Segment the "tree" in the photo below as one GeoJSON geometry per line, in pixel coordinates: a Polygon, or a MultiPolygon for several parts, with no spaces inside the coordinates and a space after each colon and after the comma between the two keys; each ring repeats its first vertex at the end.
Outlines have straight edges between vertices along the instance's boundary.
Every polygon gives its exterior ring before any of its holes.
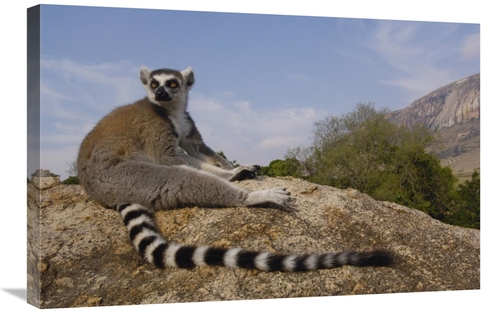
{"type": "Polygon", "coordinates": [[[273,177],[282,176],[293,176],[298,177],[300,164],[297,159],[288,158],[284,160],[277,159],[270,162],[269,166],[265,166],[261,168],[261,174],[273,177]]]}
{"type": "Polygon", "coordinates": [[[66,162],[69,168],[66,172],[69,176],[76,176],[78,175],[77,160],[74,160],[70,163],[66,162]]]}
{"type": "Polygon", "coordinates": [[[330,116],[315,124],[315,128],[312,147],[288,152],[286,156],[291,157],[307,151],[307,156],[301,156],[300,168],[295,172],[306,172],[310,174],[308,178],[311,182],[343,188],[354,188],[379,200],[391,201],[424,211],[434,217],[443,220],[449,210],[454,198],[454,184],[456,180],[449,168],[442,168],[437,157],[425,152],[425,147],[433,141],[433,135],[423,127],[417,126],[411,130],[403,126],[398,126],[387,120],[388,109],[376,110],[372,103],[359,103],[353,111],[340,117],[330,116]]]}
{"type": "Polygon", "coordinates": [[[453,211],[447,216],[446,221],[449,223],[466,227],[480,229],[480,177],[479,172],[475,170],[470,180],[466,180],[463,184],[458,185],[456,205],[453,211]]]}
{"type": "Polygon", "coordinates": [[[444,220],[447,213],[451,208],[456,195],[454,186],[456,179],[449,167],[442,167],[438,158],[426,152],[423,146],[405,143],[400,149],[396,151],[394,158],[394,173],[397,178],[397,184],[388,190],[397,190],[396,197],[386,197],[386,199],[412,208],[418,209],[440,220],[444,220]]]}
{"type": "Polygon", "coordinates": [[[69,167],[70,168],[66,171],[69,176],[68,178],[63,181],[62,180],[62,184],[69,184],[67,185],[76,184],[80,184],[80,181],[77,175],[78,175],[77,162],[76,160],[75,160],[70,163],[66,162],[66,163],[69,167]]]}

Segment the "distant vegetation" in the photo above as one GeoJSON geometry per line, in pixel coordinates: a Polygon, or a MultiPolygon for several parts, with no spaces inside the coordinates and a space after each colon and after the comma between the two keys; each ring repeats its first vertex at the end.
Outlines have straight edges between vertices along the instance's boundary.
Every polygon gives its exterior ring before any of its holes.
{"type": "Polygon", "coordinates": [[[282,160],[278,159],[274,160],[267,166],[263,166],[261,169],[261,174],[273,177],[280,176],[291,176],[300,177],[299,173],[301,168],[300,162],[295,158],[287,158],[286,160],[282,160]]]}
{"type": "Polygon", "coordinates": [[[75,160],[70,163],[68,163],[66,162],[69,167],[70,168],[66,171],[69,176],[68,178],[63,181],[62,180],[62,184],[66,184],[70,185],[75,184],[80,184],[80,181],[78,177],[77,162],[76,160],[75,160]]]}
{"type": "Polygon", "coordinates": [[[60,183],[64,184],[71,185],[77,184],[80,184],[80,181],[78,177],[76,176],[69,176],[69,177],[60,183]]]}
{"type": "Polygon", "coordinates": [[[425,148],[434,141],[432,134],[423,127],[415,127],[411,130],[403,126],[397,126],[386,119],[388,109],[375,110],[372,103],[359,103],[353,111],[340,117],[331,116],[315,124],[313,143],[310,147],[298,147],[288,151],[284,160],[275,160],[261,170],[262,174],[270,176],[292,176],[302,178],[315,183],[342,188],[354,188],[378,200],[389,201],[420,210],[439,220],[456,225],[479,229],[479,184],[479,175],[476,171],[471,181],[467,181],[455,187],[457,180],[449,167],[442,167],[439,160],[436,156],[426,152],[425,148]]]}

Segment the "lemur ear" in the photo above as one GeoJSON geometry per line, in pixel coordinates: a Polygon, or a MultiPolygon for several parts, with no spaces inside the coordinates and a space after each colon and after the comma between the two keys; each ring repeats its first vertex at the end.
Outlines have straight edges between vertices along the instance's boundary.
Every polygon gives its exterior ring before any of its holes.
{"type": "Polygon", "coordinates": [[[142,66],[140,70],[140,79],[143,84],[146,85],[148,84],[148,82],[150,75],[150,71],[147,67],[143,66],[142,66]]]}
{"type": "Polygon", "coordinates": [[[188,89],[191,88],[194,83],[195,79],[194,78],[194,74],[190,65],[189,67],[182,71],[181,70],[181,74],[183,77],[185,82],[188,89]]]}

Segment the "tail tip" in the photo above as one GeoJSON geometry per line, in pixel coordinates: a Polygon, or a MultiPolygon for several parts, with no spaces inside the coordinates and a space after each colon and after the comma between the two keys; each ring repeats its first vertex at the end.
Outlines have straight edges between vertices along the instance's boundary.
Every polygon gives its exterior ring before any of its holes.
{"type": "Polygon", "coordinates": [[[364,252],[360,253],[359,265],[362,266],[386,266],[386,267],[390,266],[394,264],[394,256],[391,252],[384,250],[376,250],[374,251],[368,252],[364,252]]]}

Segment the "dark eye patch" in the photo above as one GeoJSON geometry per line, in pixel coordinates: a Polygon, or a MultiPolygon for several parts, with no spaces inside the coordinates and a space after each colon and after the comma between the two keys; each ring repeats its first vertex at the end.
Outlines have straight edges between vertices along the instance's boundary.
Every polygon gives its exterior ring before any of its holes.
{"type": "Polygon", "coordinates": [[[155,88],[157,88],[159,85],[158,81],[157,81],[153,79],[150,83],[150,87],[155,88]]]}
{"type": "Polygon", "coordinates": [[[171,79],[166,82],[166,87],[173,88],[177,88],[179,86],[179,82],[175,79],[171,79]]]}

